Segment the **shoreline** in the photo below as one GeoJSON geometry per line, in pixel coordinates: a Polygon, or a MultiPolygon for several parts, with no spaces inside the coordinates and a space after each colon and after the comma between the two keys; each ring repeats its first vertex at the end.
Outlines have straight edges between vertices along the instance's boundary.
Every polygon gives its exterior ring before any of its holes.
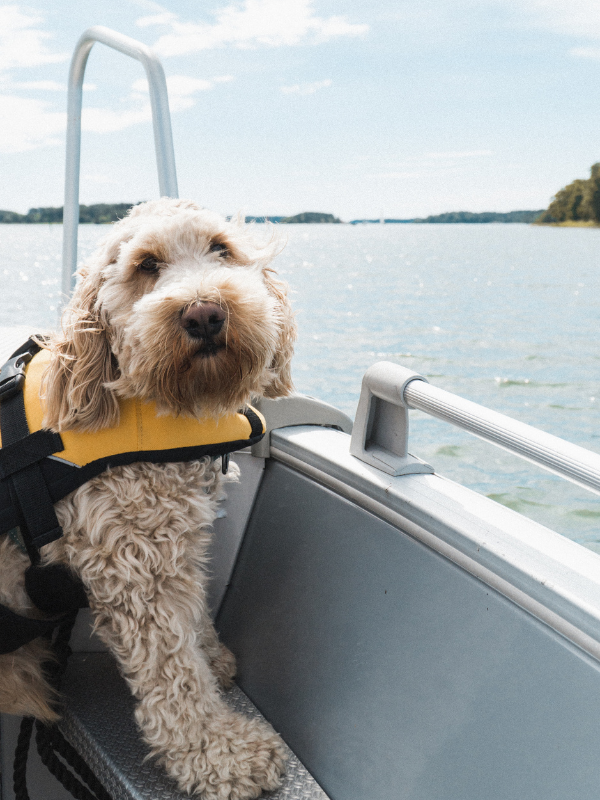
{"type": "Polygon", "coordinates": [[[541,222],[543,223],[535,222],[530,224],[541,227],[566,227],[589,228],[600,228],[600,223],[590,221],[580,220],[578,221],[569,220],[561,222],[551,223],[541,222]]]}

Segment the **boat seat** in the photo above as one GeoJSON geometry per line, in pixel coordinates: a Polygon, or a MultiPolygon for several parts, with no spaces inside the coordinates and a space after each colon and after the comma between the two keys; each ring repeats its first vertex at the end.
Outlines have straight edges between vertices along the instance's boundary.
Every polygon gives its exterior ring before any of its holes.
{"type": "MultiPolygon", "coordinates": [[[[145,760],[149,750],[141,740],[133,716],[134,700],[111,655],[107,653],[75,653],[71,657],[64,679],[65,712],[59,727],[92,768],[114,800],[172,800],[188,798],[187,794],[180,792],[160,767],[151,760],[145,760]]],[[[272,800],[328,800],[327,796],[293,753],[289,749],[286,775],[280,790],[262,795],[272,800]]],[[[227,702],[238,711],[253,717],[261,717],[260,713],[248,698],[237,686],[225,694],[227,702]]]]}
{"type": "MultiPolygon", "coordinates": [[[[179,791],[174,783],[152,759],[145,760],[149,751],[141,739],[133,717],[134,700],[111,655],[106,652],[76,652],[71,657],[63,680],[64,714],[59,726],[66,737],[88,763],[114,800],[189,800],[189,795],[179,791]]],[[[287,769],[280,789],[260,796],[270,800],[330,800],[294,754],[288,749],[287,769]]],[[[71,796],[43,767],[32,745],[28,770],[31,800],[72,800],[71,796]]],[[[14,800],[12,785],[12,759],[20,718],[3,715],[4,776],[3,800],[14,800]]],[[[224,695],[232,708],[249,716],[262,718],[260,712],[238,687],[234,687],[224,695]]]]}

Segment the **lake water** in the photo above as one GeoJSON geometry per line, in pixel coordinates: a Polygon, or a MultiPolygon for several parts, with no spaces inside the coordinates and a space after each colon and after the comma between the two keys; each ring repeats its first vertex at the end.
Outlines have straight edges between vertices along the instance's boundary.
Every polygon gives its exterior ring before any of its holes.
{"type": "MultiPolygon", "coordinates": [[[[439,386],[600,453],[600,229],[537,228],[521,225],[407,225],[294,225],[277,230],[288,242],[276,265],[291,287],[300,333],[294,365],[296,389],[326,400],[354,415],[363,372],[377,360],[390,360],[414,369],[439,386]]],[[[600,498],[452,427],[412,411],[410,451],[432,464],[438,473],[458,481],[600,552],[600,498]]],[[[0,325],[25,324],[41,328],[54,327],[59,303],[61,226],[0,226],[1,276],[0,325]]],[[[81,226],[80,257],[85,258],[105,231],[104,226],[81,226]]]]}

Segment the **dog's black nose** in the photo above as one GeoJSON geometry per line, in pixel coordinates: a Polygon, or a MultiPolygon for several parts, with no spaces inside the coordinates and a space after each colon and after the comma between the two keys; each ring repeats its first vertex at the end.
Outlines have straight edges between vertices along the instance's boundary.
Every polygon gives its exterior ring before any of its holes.
{"type": "Polygon", "coordinates": [[[208,341],[215,337],[222,329],[227,316],[226,313],[218,304],[210,302],[196,303],[185,310],[180,319],[180,325],[186,331],[188,335],[195,339],[208,341]]]}

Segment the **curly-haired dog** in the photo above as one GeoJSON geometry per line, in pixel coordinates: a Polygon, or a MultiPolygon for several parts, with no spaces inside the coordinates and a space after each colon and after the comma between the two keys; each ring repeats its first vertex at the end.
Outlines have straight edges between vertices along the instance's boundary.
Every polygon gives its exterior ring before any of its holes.
{"type": "MultiPolygon", "coordinates": [[[[134,397],[156,402],[159,411],[170,414],[219,417],[236,411],[254,396],[279,397],[291,392],[290,364],[295,328],[285,289],[268,267],[272,253],[253,244],[252,229],[212,214],[190,202],[165,199],[136,206],[127,217],[116,224],[102,246],[80,271],[80,282],[65,313],[62,332],[50,339],[51,361],[44,378],[45,427],[57,432],[69,430],[95,431],[118,423],[120,398],[134,397]]],[[[54,506],[65,535],[42,549],[43,564],[66,564],[83,582],[95,620],[96,631],[115,656],[137,702],[135,716],[145,741],[183,791],[200,793],[208,800],[253,798],[277,786],[285,763],[280,740],[268,726],[230,711],[218,689],[230,685],[236,668],[232,654],[218,641],[206,607],[204,567],[211,523],[215,517],[221,477],[220,463],[206,458],[188,463],[155,464],[141,463],[114,468],[91,480],[54,506]]],[[[0,711],[30,715],[46,721],[56,720],[54,700],[41,666],[48,655],[44,642],[37,640],[0,659],[0,711]]],[[[7,536],[0,544],[0,601],[22,614],[36,614],[22,584],[28,560],[7,536]]]]}

